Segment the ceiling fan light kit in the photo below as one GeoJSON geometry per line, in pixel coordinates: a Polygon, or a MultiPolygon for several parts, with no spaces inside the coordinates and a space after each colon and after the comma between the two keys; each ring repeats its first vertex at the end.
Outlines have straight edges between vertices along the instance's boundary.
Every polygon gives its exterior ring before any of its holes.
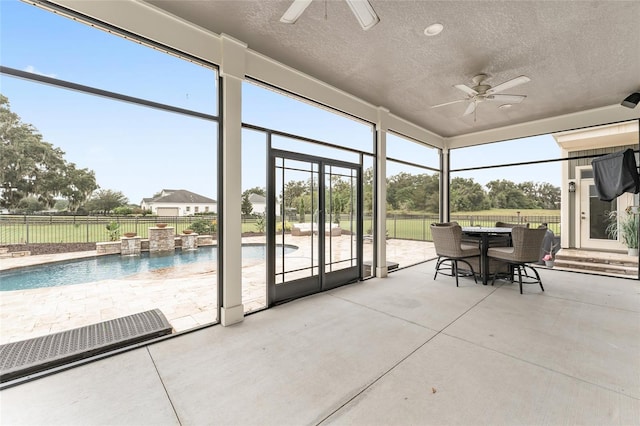
{"type": "Polygon", "coordinates": [[[506,105],[512,106],[513,104],[522,102],[526,97],[525,95],[503,94],[501,92],[508,89],[530,81],[528,77],[523,75],[494,86],[487,84],[486,81],[489,77],[485,74],[478,74],[472,78],[473,87],[462,84],[458,84],[453,86],[466,94],[467,98],[444,103],[432,106],[432,108],[435,108],[461,102],[470,102],[463,114],[464,117],[476,112],[477,104],[485,101],[502,102],[503,104],[498,108],[508,108],[506,105]]]}
{"type": "MultiPolygon", "coordinates": [[[[380,20],[378,16],[372,7],[368,0],[345,0],[352,12],[354,14],[363,30],[368,30],[377,24],[380,20]]],[[[310,4],[312,0],[295,0],[280,19],[280,22],[291,24],[295,23],[310,4]]]]}

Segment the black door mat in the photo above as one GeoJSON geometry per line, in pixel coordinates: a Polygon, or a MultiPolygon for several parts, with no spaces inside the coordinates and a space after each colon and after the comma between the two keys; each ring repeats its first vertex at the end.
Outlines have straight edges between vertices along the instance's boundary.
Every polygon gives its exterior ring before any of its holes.
{"type": "Polygon", "coordinates": [[[120,348],[172,333],[172,327],[159,309],[139,313],[44,336],[6,344],[0,345],[0,383],[14,379],[120,348]]]}

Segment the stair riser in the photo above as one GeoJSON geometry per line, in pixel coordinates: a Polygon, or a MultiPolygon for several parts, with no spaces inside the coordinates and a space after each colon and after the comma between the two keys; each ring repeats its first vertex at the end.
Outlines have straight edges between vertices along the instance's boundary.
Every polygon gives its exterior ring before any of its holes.
{"type": "Polygon", "coordinates": [[[589,265],[613,265],[622,267],[638,268],[638,261],[603,261],[602,259],[590,258],[575,257],[565,256],[556,256],[556,262],[560,262],[565,261],[569,262],[582,263],[589,265]]]}
{"type": "Polygon", "coordinates": [[[636,276],[638,275],[638,271],[637,266],[635,267],[631,266],[614,268],[608,267],[609,265],[605,264],[583,263],[564,263],[560,261],[556,260],[555,266],[559,268],[563,268],[580,270],[589,271],[594,271],[619,275],[636,276]]]}

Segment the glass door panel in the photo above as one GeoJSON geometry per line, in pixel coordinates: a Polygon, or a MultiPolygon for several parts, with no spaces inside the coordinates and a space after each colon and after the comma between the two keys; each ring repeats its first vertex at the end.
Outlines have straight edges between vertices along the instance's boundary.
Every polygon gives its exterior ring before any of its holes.
{"type": "Polygon", "coordinates": [[[338,167],[331,165],[325,165],[324,171],[325,189],[325,209],[327,213],[325,217],[325,272],[327,273],[356,266],[357,258],[357,220],[358,215],[357,202],[357,177],[356,170],[350,168],[338,167]]]}
{"type": "Polygon", "coordinates": [[[333,160],[276,150],[272,150],[270,158],[271,170],[267,194],[267,201],[270,213],[267,224],[269,296],[270,304],[284,301],[336,287],[360,279],[359,267],[362,257],[362,238],[361,197],[359,189],[361,185],[361,166],[333,160]]]}
{"type": "Polygon", "coordinates": [[[626,207],[629,196],[625,194],[611,201],[602,201],[599,198],[593,178],[586,179],[581,179],[580,185],[581,189],[580,194],[580,247],[588,249],[617,250],[625,250],[624,245],[616,239],[609,236],[606,229],[609,224],[609,213],[612,212],[624,213],[624,209],[621,205],[626,207]]]}

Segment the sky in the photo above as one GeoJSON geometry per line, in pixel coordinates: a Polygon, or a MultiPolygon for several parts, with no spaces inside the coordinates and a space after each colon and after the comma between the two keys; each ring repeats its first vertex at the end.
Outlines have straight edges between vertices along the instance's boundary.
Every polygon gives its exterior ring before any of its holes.
{"type": "MultiPolygon", "coordinates": [[[[9,98],[11,110],[20,116],[22,122],[32,124],[46,141],[65,151],[65,159],[78,167],[94,170],[99,187],[122,192],[135,205],[163,189],[184,189],[216,199],[217,124],[211,121],[144,107],[0,75],[0,92],[9,98]]],[[[0,0],[0,65],[213,115],[217,114],[217,76],[214,70],[135,43],[16,0],[0,0]]],[[[373,135],[371,126],[245,82],[243,86],[243,122],[279,130],[373,153],[373,135]]],[[[556,158],[560,157],[560,150],[550,135],[451,151],[451,169],[556,158]]],[[[454,175],[473,179],[482,184],[494,179],[560,183],[560,162],[552,164],[459,173],[454,175]]],[[[264,187],[266,182],[265,135],[250,131],[243,131],[243,188],[264,187]]],[[[439,164],[437,152],[392,135],[388,139],[388,156],[436,168],[439,164]]],[[[329,149],[305,146],[280,138],[275,142],[280,149],[295,150],[304,149],[306,153],[358,162],[358,157],[329,149]]],[[[388,176],[404,171],[420,173],[424,171],[388,162],[388,176]]],[[[365,168],[372,160],[367,157],[365,168]]]]}

